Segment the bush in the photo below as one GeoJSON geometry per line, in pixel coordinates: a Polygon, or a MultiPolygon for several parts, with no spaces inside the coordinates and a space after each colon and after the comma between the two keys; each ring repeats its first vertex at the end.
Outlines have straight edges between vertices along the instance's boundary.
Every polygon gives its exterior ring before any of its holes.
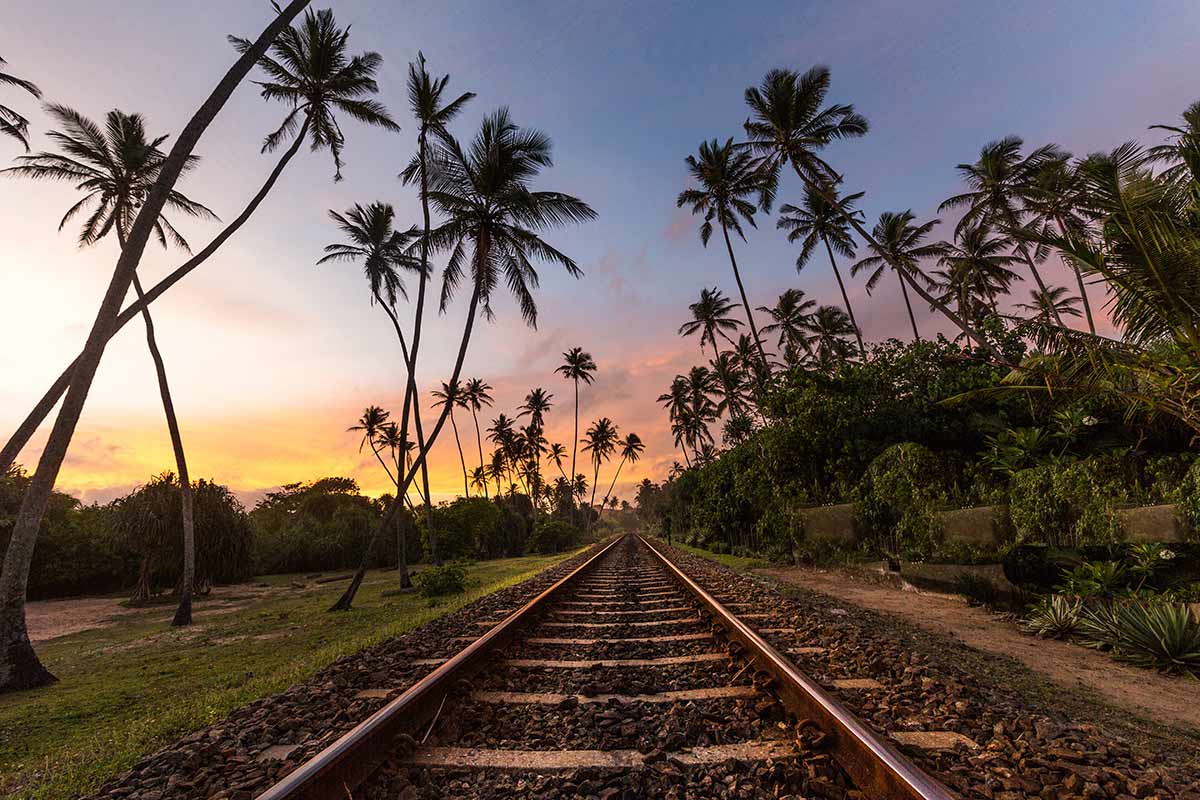
{"type": "Polygon", "coordinates": [[[467,576],[464,568],[454,564],[448,564],[427,568],[417,573],[414,580],[422,595],[430,599],[465,592],[467,584],[467,576]]]}
{"type": "Polygon", "coordinates": [[[1042,599],[1036,604],[1022,624],[1023,630],[1042,637],[1057,638],[1069,635],[1077,629],[1079,624],[1081,605],[1079,601],[1060,595],[1054,595],[1042,599]]]}
{"type": "Polygon", "coordinates": [[[1181,520],[1190,538],[1200,542],[1200,460],[1197,460],[1187,471],[1178,489],[1178,501],[1180,509],[1181,520]]]}
{"type": "Polygon", "coordinates": [[[1186,605],[1175,603],[1153,603],[1132,602],[1121,604],[1119,613],[1120,641],[1116,656],[1141,666],[1194,675],[1200,674],[1200,622],[1193,618],[1186,605]]]}
{"type": "Polygon", "coordinates": [[[1112,454],[1063,464],[1051,464],[1018,471],[1013,477],[1010,492],[1010,515],[1015,528],[1017,542],[1043,542],[1051,545],[1072,547],[1120,541],[1124,534],[1115,508],[1129,500],[1137,481],[1127,455],[1112,454]]]}
{"type": "Polygon", "coordinates": [[[535,525],[533,531],[526,544],[528,551],[538,553],[557,553],[571,546],[577,535],[575,528],[563,520],[550,518],[539,520],[535,525]]]}
{"type": "Polygon", "coordinates": [[[938,511],[948,503],[942,460],[926,447],[912,443],[902,443],[889,448],[872,461],[858,488],[857,520],[860,528],[876,547],[889,555],[913,558],[928,558],[935,550],[941,538],[942,525],[938,511]]]}

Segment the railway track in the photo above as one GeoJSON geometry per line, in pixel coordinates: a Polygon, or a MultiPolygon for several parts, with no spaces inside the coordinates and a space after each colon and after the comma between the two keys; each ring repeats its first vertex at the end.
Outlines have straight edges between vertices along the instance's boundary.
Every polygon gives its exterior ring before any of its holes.
{"type": "MultiPolygon", "coordinates": [[[[542,797],[785,797],[948,798],[953,795],[873,732],[757,633],[756,626],[769,630],[770,620],[702,588],[649,542],[629,535],[607,545],[575,570],[507,617],[476,620],[480,635],[398,697],[259,796],[259,800],[307,798],[542,797]]],[[[852,679],[835,688],[854,690],[852,679]]]]}

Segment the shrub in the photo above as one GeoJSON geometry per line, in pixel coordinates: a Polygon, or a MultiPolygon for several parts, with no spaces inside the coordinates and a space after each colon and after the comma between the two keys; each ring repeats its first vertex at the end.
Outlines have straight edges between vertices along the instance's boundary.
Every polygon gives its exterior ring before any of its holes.
{"type": "Polygon", "coordinates": [[[533,532],[527,542],[527,551],[541,553],[557,553],[571,546],[577,535],[575,528],[561,519],[540,519],[534,526],[533,532]]]}
{"type": "Polygon", "coordinates": [[[1024,631],[1046,638],[1057,638],[1069,635],[1078,629],[1081,605],[1079,601],[1060,595],[1053,595],[1044,598],[1036,604],[1021,626],[1024,631]]]}
{"type": "Polygon", "coordinates": [[[1136,480],[1127,456],[1113,454],[1062,464],[1050,464],[1020,471],[1014,474],[1010,491],[1010,513],[1018,542],[1042,542],[1057,546],[1075,546],[1121,541],[1123,530],[1116,512],[1117,506],[1130,500],[1136,480]]]}
{"type": "Polygon", "coordinates": [[[464,568],[454,563],[425,569],[416,574],[415,582],[422,595],[430,599],[465,592],[467,583],[467,576],[464,568]]]}
{"type": "Polygon", "coordinates": [[[1093,649],[1110,650],[1116,652],[1120,650],[1122,639],[1121,605],[1117,602],[1098,602],[1084,608],[1081,613],[1079,623],[1079,632],[1082,644],[1093,649]]]}
{"type": "Polygon", "coordinates": [[[1190,538],[1194,540],[1200,541],[1200,460],[1194,462],[1185,475],[1178,489],[1178,500],[1181,519],[1190,538]]]}
{"type": "Polygon", "coordinates": [[[1115,561],[1089,562],[1080,564],[1066,574],[1057,589],[1058,593],[1079,597],[1098,597],[1109,598],[1118,593],[1128,585],[1129,572],[1123,563],[1115,561]]]}
{"type": "Polygon", "coordinates": [[[941,538],[941,520],[938,511],[947,504],[944,475],[940,459],[926,447],[912,443],[901,443],[887,449],[871,462],[858,489],[857,520],[860,528],[875,545],[890,555],[926,558],[932,554],[941,538]]]}
{"type": "Polygon", "coordinates": [[[1120,605],[1120,646],[1117,657],[1141,666],[1194,675],[1200,674],[1200,622],[1193,618],[1186,605],[1175,603],[1155,603],[1130,602],[1120,605]]]}

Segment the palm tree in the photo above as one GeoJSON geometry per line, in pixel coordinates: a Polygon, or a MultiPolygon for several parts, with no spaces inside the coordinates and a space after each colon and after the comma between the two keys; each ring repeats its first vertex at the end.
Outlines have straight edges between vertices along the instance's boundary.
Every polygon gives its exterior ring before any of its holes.
{"type": "Polygon", "coordinates": [[[816,301],[806,300],[804,292],[799,289],[787,289],[779,297],[774,307],[763,306],[758,308],[773,321],[763,327],[763,333],[778,333],[780,351],[789,362],[796,362],[796,348],[808,350],[807,342],[804,334],[805,326],[812,309],[816,306],[816,301]]]}
{"type": "Polygon", "coordinates": [[[830,371],[836,364],[846,361],[853,352],[853,346],[845,339],[854,333],[854,327],[847,313],[834,306],[825,305],[819,307],[806,323],[806,327],[809,333],[807,344],[814,354],[816,362],[823,370],[830,371]]]}
{"type": "Polygon", "coordinates": [[[1049,287],[1046,293],[1036,289],[1031,292],[1030,303],[1018,303],[1015,307],[1033,314],[1035,318],[1044,323],[1049,323],[1054,319],[1065,317],[1079,317],[1081,313],[1078,307],[1081,301],[1079,297],[1071,295],[1066,287],[1049,287]]]}
{"type": "Polygon", "coordinates": [[[787,230],[789,242],[801,241],[801,251],[796,260],[796,268],[799,273],[810,259],[819,241],[824,245],[842,296],[846,311],[854,328],[860,352],[865,357],[866,351],[843,280],[834,255],[834,251],[845,258],[854,258],[855,244],[851,233],[849,219],[863,221],[863,214],[853,206],[865,194],[861,192],[838,198],[836,186],[828,186],[824,195],[806,186],[802,207],[786,204],[781,207],[777,228],[787,230]],[[832,202],[826,199],[826,195],[833,198],[832,202]]]}
{"type": "Polygon", "coordinates": [[[701,289],[700,300],[688,306],[693,318],[679,327],[678,334],[686,337],[700,331],[700,341],[701,349],[707,343],[712,345],[715,357],[720,355],[715,336],[719,334],[732,346],[733,342],[725,331],[735,331],[743,323],[739,320],[729,315],[735,305],[715,286],[713,289],[701,289]]]}
{"type": "Polygon", "coordinates": [[[926,245],[922,242],[940,221],[936,219],[919,225],[914,224],[915,218],[910,209],[902,213],[883,212],[873,231],[871,248],[876,254],[859,260],[851,266],[851,275],[856,277],[860,272],[871,271],[865,286],[869,294],[878,283],[886,267],[890,267],[897,273],[915,341],[921,341],[907,290],[908,285],[916,285],[918,276],[928,285],[928,280],[920,269],[920,260],[941,255],[940,245],[926,245]]]}
{"type": "Polygon", "coordinates": [[[541,484],[540,468],[541,456],[541,449],[545,442],[545,438],[542,434],[544,430],[544,416],[552,406],[553,395],[539,387],[530,391],[522,405],[518,407],[519,412],[518,417],[530,417],[530,423],[527,433],[527,440],[530,447],[528,454],[533,480],[531,491],[534,495],[538,494],[541,484]]]}
{"type": "Polygon", "coordinates": [[[733,419],[742,416],[742,410],[743,392],[746,381],[744,371],[734,355],[730,352],[725,352],[709,362],[711,375],[716,379],[715,384],[710,391],[715,391],[719,387],[721,394],[721,401],[717,405],[717,411],[718,415],[727,409],[733,419]]]}
{"type": "MultiPolygon", "coordinates": [[[[162,170],[166,157],[160,148],[167,136],[149,139],[142,116],[115,110],[108,112],[104,129],[75,110],[57,104],[46,108],[64,130],[48,132],[64,153],[42,152],[17,158],[20,165],[0,172],[20,177],[71,182],[85,195],[66,212],[59,225],[60,230],[77,215],[94,205],[83,225],[79,238],[80,247],[95,244],[111,233],[123,249],[134,220],[162,170]]],[[[190,625],[195,566],[195,543],[193,497],[184,448],[163,359],[157,341],[149,308],[143,305],[142,314],[180,482],[182,512],[183,566],[179,606],[171,624],[177,626],[190,625]]],[[[193,217],[217,219],[210,210],[173,189],[166,196],[165,206],[193,217]]],[[[188,244],[162,213],[153,223],[154,235],[165,249],[171,243],[189,252],[188,244]]],[[[146,296],[136,270],[131,282],[140,301],[146,296]]],[[[181,172],[186,173],[198,163],[199,158],[191,155],[181,172]]]]}
{"type": "MultiPolygon", "coordinates": [[[[407,459],[412,444],[403,435],[398,424],[394,422],[379,424],[377,411],[374,420],[368,421],[367,417],[371,413],[369,408],[360,422],[360,427],[365,422],[373,422],[373,427],[378,431],[374,440],[380,449],[386,448],[391,454],[397,477],[402,471],[402,459],[407,459]]],[[[412,589],[412,582],[407,565],[406,540],[404,532],[404,520],[397,516],[396,523],[398,567],[401,590],[412,589]]],[[[407,495],[404,500],[415,515],[415,510],[407,495]]],[[[397,479],[389,474],[395,484],[397,479]]],[[[365,426],[351,429],[365,429],[365,426]]]]}
{"type": "Polygon", "coordinates": [[[824,105],[830,84],[830,74],[827,67],[819,64],[802,74],[789,70],[776,69],[767,73],[759,87],[749,87],[744,97],[752,115],[743,126],[749,138],[743,146],[761,157],[760,206],[768,211],[777,189],[780,172],[785,165],[790,165],[807,190],[815,191],[838,209],[843,218],[863,240],[884,258],[897,273],[899,279],[966,333],[974,334],[960,317],[933,296],[900,263],[891,263],[887,251],[854,214],[837,206],[837,196],[831,192],[842,178],[820,155],[820,151],[833,141],[864,136],[869,127],[866,119],[855,112],[852,105],[824,105]]]}
{"type": "Polygon", "coordinates": [[[464,496],[469,497],[468,473],[453,411],[453,407],[467,408],[468,404],[462,393],[461,388],[457,382],[443,383],[441,389],[432,390],[431,394],[435,399],[434,408],[448,407],[450,419],[463,473],[464,485],[464,496]]]}
{"type": "Polygon", "coordinates": [[[555,371],[574,383],[575,403],[574,432],[572,450],[572,475],[576,474],[576,456],[579,437],[578,432],[579,408],[579,382],[591,385],[597,366],[591,355],[585,352],[579,347],[574,347],[563,353],[563,362],[555,371]]]}
{"type": "Polygon", "coordinates": [[[1200,101],[1195,101],[1182,112],[1180,123],[1175,125],[1156,124],[1150,126],[1150,130],[1163,130],[1170,134],[1167,142],[1149,148],[1146,154],[1149,160],[1167,165],[1162,174],[1163,179],[1186,185],[1194,181],[1193,168],[1188,162],[1189,155],[1200,143],[1200,101]]]}
{"type": "Polygon", "coordinates": [[[29,640],[24,611],[27,586],[33,553],[42,519],[108,340],[115,332],[118,313],[153,229],[174,186],[201,137],[235,89],[278,34],[303,10],[309,0],[294,0],[284,7],[224,76],[182,130],[168,156],[129,233],[88,337],[67,378],[70,384],[14,522],[0,575],[0,642],[0,692],[43,686],[56,680],[39,661],[29,640]]]}
{"type": "MultiPolygon", "coordinates": [[[[492,387],[480,378],[472,378],[467,380],[462,389],[462,397],[471,411],[477,436],[477,444],[481,468],[484,464],[482,445],[482,439],[478,419],[478,413],[482,408],[492,406],[493,400],[491,393],[492,387]]],[[[488,490],[486,480],[482,487],[486,498],[488,494],[488,490]]]]}
{"type": "MultiPolygon", "coordinates": [[[[25,150],[29,151],[28,134],[28,120],[12,109],[0,104],[0,134],[11,136],[21,143],[25,150]]],[[[9,86],[14,86],[27,92],[35,98],[40,99],[42,95],[41,90],[36,85],[29,81],[4,72],[2,68],[7,64],[6,59],[0,58],[0,85],[9,86]]]]}
{"type": "MultiPolygon", "coordinates": [[[[272,50],[275,58],[262,66],[274,80],[263,85],[262,96],[268,100],[277,99],[294,104],[283,125],[284,135],[268,135],[262,151],[276,150],[294,130],[292,143],[280,158],[264,183],[239,215],[199,252],[145,292],[145,301],[136,301],[120,312],[107,336],[111,337],[129,321],[140,315],[141,308],[158,298],[172,286],[208,259],[247,222],[273,188],[286,167],[307,139],[313,150],[328,149],[331,143],[319,137],[308,121],[311,115],[333,120],[334,102],[359,103],[361,96],[379,91],[373,77],[380,65],[380,57],[373,53],[347,58],[345,32],[307,20],[303,26],[288,28],[288,24],[307,4],[308,0],[294,0],[268,30],[275,31],[286,28],[287,46],[282,46],[282,35],[272,50]],[[296,111],[302,110],[303,119],[296,130],[296,111]]],[[[11,465],[70,385],[80,356],[65,368],[0,451],[0,464],[11,465]]],[[[249,52],[244,49],[245,41],[230,37],[252,66],[267,50],[276,34],[269,39],[260,38],[249,52]]],[[[351,115],[365,123],[390,127],[385,115],[351,115]]]]}
{"type": "Polygon", "coordinates": [[[563,467],[563,463],[565,459],[566,453],[565,445],[556,442],[550,444],[548,453],[550,461],[558,468],[563,479],[566,480],[567,476],[563,467]]]}
{"type": "MultiPolygon", "coordinates": [[[[1029,188],[1035,174],[1046,162],[1062,158],[1064,154],[1054,145],[1046,145],[1023,157],[1020,152],[1024,141],[1015,135],[985,144],[977,162],[957,164],[957,169],[969,190],[949,198],[939,206],[939,211],[966,208],[966,212],[957,224],[961,228],[986,223],[1014,235],[1023,228],[1026,211],[1022,204],[1030,196],[1029,188]]],[[[1037,268],[1034,257],[1025,240],[1017,237],[1015,251],[1027,265],[1039,289],[1044,293],[1047,288],[1037,268]]],[[[1054,321],[1061,326],[1063,321],[1056,316],[1054,321]]]]}
{"type": "MultiPolygon", "coordinates": [[[[933,288],[940,291],[939,298],[943,302],[954,302],[960,315],[978,328],[981,319],[989,313],[998,314],[996,296],[1008,293],[1009,286],[1019,277],[1007,267],[1019,259],[1011,254],[1013,246],[1011,239],[1004,235],[993,236],[991,228],[984,223],[955,230],[955,242],[942,241],[939,245],[942,251],[938,258],[941,269],[933,271],[930,276],[933,288]]],[[[967,335],[967,343],[971,343],[971,337],[967,335]]]]}
{"type": "Polygon", "coordinates": [[[594,468],[594,475],[592,483],[592,492],[589,506],[594,507],[595,496],[600,466],[609,459],[616,448],[618,440],[618,433],[617,428],[609,418],[603,417],[592,424],[585,433],[583,450],[591,453],[591,458],[594,468]]]}
{"type": "Polygon", "coordinates": [[[604,497],[605,501],[614,500],[612,493],[621,470],[625,462],[635,463],[639,460],[645,448],[644,443],[636,433],[628,433],[624,439],[618,442],[621,456],[621,460],[615,473],[609,489],[604,497]]]}
{"type": "Polygon", "coordinates": [[[766,359],[728,233],[731,228],[745,241],[745,236],[740,220],[744,220],[754,228],[755,205],[745,198],[760,192],[759,173],[755,162],[750,154],[735,147],[731,138],[723,146],[716,140],[701,143],[697,156],[688,156],[686,160],[691,178],[699,187],[682,191],[677,198],[677,207],[690,206],[693,214],[704,214],[699,237],[706,248],[713,230],[713,219],[717,221],[720,226],[749,326],[764,363],[766,359]]]}

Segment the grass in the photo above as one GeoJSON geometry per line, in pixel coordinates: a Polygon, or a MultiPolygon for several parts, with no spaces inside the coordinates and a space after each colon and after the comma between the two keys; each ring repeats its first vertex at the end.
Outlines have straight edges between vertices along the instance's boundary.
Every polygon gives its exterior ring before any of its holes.
{"type": "Polygon", "coordinates": [[[767,560],[756,557],[747,557],[728,554],[719,554],[700,548],[678,543],[672,545],[684,551],[709,560],[738,571],[745,571],[769,567],[772,565],[767,560]]]}
{"type": "Polygon", "coordinates": [[[112,626],[60,637],[38,645],[39,657],[61,682],[39,690],[0,696],[0,795],[35,800],[74,797],[94,791],[109,778],[133,765],[142,757],[191,732],[222,719],[232,709],[299,683],[341,656],[361,650],[455,610],[477,598],[523,580],[575,553],[480,562],[468,568],[469,591],[431,607],[428,600],[414,593],[383,598],[380,592],[395,585],[395,572],[369,572],[352,611],[334,614],[325,611],[345,588],[346,582],[317,585],[301,576],[269,576],[221,595],[224,601],[236,600],[238,608],[222,610],[214,599],[197,603],[196,625],[182,629],[169,628],[170,609],[154,608],[112,626]],[[289,588],[293,580],[307,584],[302,590],[289,588]]]}

